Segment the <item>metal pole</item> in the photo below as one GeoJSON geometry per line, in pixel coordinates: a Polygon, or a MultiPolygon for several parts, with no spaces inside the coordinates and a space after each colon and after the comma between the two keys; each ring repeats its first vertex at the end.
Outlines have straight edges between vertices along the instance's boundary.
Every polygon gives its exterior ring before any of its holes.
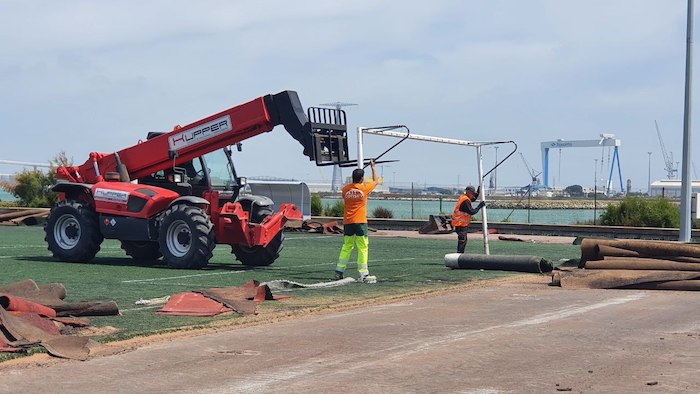
{"type": "Polygon", "coordinates": [[[529,225],[531,221],[530,216],[531,203],[532,189],[532,184],[531,184],[529,185],[528,186],[528,199],[527,218],[527,222],[529,225]]]}
{"type": "Polygon", "coordinates": [[[414,219],[414,184],[415,183],[411,182],[411,219],[414,219]]]}
{"type": "Polygon", "coordinates": [[[362,169],[364,164],[363,140],[363,128],[358,126],[357,131],[357,139],[358,153],[358,157],[357,162],[358,168],[362,169]]]}
{"type": "Polygon", "coordinates": [[[691,131],[692,111],[691,105],[692,71],[692,65],[694,26],[694,0],[688,0],[687,29],[686,62],[686,72],[684,122],[683,151],[682,184],[681,182],[681,221],[679,235],[679,242],[689,242],[691,237],[691,203],[692,181],[690,169],[691,165],[691,146],[692,135],[691,131]]]}
{"type": "Polygon", "coordinates": [[[651,196],[651,157],[652,153],[650,150],[648,153],[648,196],[651,196]]]}
{"type": "MultiPolygon", "coordinates": [[[[477,161],[479,181],[479,188],[480,192],[479,199],[484,202],[485,190],[483,180],[483,167],[482,152],[482,148],[479,144],[477,147],[476,145],[477,153],[477,161]]],[[[482,226],[484,249],[484,253],[489,256],[490,250],[488,240],[488,227],[486,207],[482,207],[482,226]]]]}
{"type": "MultiPolygon", "coordinates": [[[[494,194],[496,194],[497,188],[497,173],[498,169],[497,166],[494,170],[494,194]]],[[[498,146],[495,146],[495,163],[498,164],[498,146]]]]}
{"type": "MultiPolygon", "coordinates": [[[[558,168],[557,182],[561,183],[559,184],[560,188],[562,187],[561,180],[561,158],[562,150],[563,149],[559,148],[558,168]]],[[[556,189],[556,182],[554,182],[554,186],[556,189]]]]}
{"type": "Polygon", "coordinates": [[[593,225],[596,225],[597,211],[597,159],[594,159],[595,164],[594,165],[594,210],[593,225]]]}

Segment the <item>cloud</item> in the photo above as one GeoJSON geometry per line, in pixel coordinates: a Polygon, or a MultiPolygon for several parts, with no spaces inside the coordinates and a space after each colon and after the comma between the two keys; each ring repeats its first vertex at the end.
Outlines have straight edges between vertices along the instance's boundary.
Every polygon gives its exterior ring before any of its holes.
{"type": "MultiPolygon", "coordinates": [[[[6,93],[0,97],[0,129],[21,131],[22,137],[0,147],[0,159],[46,161],[62,148],[81,163],[91,151],[113,151],[135,143],[149,131],[167,131],[175,124],[186,124],[255,97],[288,89],[298,90],[304,106],[336,101],[360,104],[348,110],[352,142],[356,127],[406,123],[414,132],[469,140],[514,139],[533,166],[539,168],[539,142],[554,139],[588,139],[611,130],[623,140],[622,156],[624,177],[646,186],[648,150],[660,153],[652,120],[659,119],[667,147],[680,155],[685,51],[685,4],[656,0],[567,2],[551,0],[528,1],[404,1],[301,1],[233,2],[223,1],[9,2],[0,3],[0,40],[0,81],[6,93]]],[[[474,156],[454,147],[426,146],[412,141],[392,151],[392,170],[404,181],[455,183],[457,178],[475,180],[474,156]]],[[[246,141],[239,163],[241,174],[302,178],[330,176],[330,168],[318,170],[300,154],[300,147],[280,129],[246,141]]],[[[578,163],[591,161],[604,153],[570,151],[560,173],[565,183],[591,184],[591,176],[577,170],[578,163]]],[[[499,171],[499,185],[519,184],[528,178],[515,155],[499,171]]],[[[389,141],[366,147],[379,154],[389,141]]],[[[653,175],[663,175],[660,164],[653,175]]]]}

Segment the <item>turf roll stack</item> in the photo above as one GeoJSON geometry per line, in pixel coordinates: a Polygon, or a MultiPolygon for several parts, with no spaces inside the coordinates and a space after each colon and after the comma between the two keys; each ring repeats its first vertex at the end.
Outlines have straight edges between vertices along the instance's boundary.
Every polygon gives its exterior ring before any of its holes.
{"type": "Polygon", "coordinates": [[[455,269],[490,270],[510,271],[532,273],[546,273],[552,271],[552,263],[543,258],[536,256],[502,255],[479,255],[469,254],[451,253],[445,255],[445,264],[448,268],[455,269]]]}

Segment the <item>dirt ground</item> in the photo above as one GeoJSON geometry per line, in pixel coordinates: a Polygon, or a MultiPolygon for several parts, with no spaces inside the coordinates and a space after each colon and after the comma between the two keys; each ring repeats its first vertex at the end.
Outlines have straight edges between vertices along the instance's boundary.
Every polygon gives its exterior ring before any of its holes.
{"type": "Polygon", "coordinates": [[[98,392],[297,393],[340,391],[382,393],[456,392],[467,393],[625,392],[648,393],[699,392],[700,384],[697,367],[700,356],[700,313],[696,307],[700,294],[692,292],[617,290],[570,290],[547,286],[548,276],[526,275],[504,279],[472,283],[441,293],[425,294],[390,302],[350,306],[290,318],[262,316],[241,326],[216,328],[103,346],[95,357],[85,362],[58,360],[47,362],[40,356],[30,357],[32,364],[3,363],[0,378],[0,392],[41,392],[49,385],[54,393],[84,391],[98,392]]]}
{"type": "MultiPolygon", "coordinates": [[[[350,301],[321,310],[293,313],[264,311],[258,315],[208,328],[159,335],[100,345],[86,362],[70,361],[39,354],[0,364],[0,392],[53,392],[99,392],[298,393],[340,391],[380,393],[447,392],[474,393],[618,392],[653,393],[700,392],[700,377],[696,371],[700,356],[700,294],[693,292],[622,290],[571,290],[548,286],[550,276],[533,274],[462,284],[446,290],[428,291],[408,297],[380,299],[362,303],[350,301]]],[[[513,236],[528,242],[572,243],[573,237],[513,236]]],[[[374,236],[418,236],[415,232],[378,232],[374,236]]],[[[454,239],[454,234],[430,236],[454,239]]],[[[470,238],[481,239],[481,234],[470,234],[470,238]]],[[[499,235],[489,235],[495,241],[499,235]]]]}

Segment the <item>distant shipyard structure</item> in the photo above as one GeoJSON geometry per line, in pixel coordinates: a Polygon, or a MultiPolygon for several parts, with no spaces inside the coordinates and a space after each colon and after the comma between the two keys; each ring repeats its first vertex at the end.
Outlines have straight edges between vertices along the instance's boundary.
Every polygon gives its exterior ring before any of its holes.
{"type": "MultiPolygon", "coordinates": [[[[567,140],[559,139],[555,141],[546,141],[541,143],[543,174],[543,181],[545,189],[549,187],[549,157],[551,149],[559,149],[561,155],[561,148],[590,148],[590,147],[613,148],[612,160],[608,160],[610,165],[610,169],[607,183],[604,191],[607,195],[613,190],[612,185],[614,169],[617,169],[617,175],[619,176],[620,192],[625,193],[619,157],[619,148],[621,145],[621,139],[614,138],[614,134],[600,134],[600,138],[595,140],[567,140]]],[[[601,168],[603,165],[603,158],[601,158],[601,168]]]]}

